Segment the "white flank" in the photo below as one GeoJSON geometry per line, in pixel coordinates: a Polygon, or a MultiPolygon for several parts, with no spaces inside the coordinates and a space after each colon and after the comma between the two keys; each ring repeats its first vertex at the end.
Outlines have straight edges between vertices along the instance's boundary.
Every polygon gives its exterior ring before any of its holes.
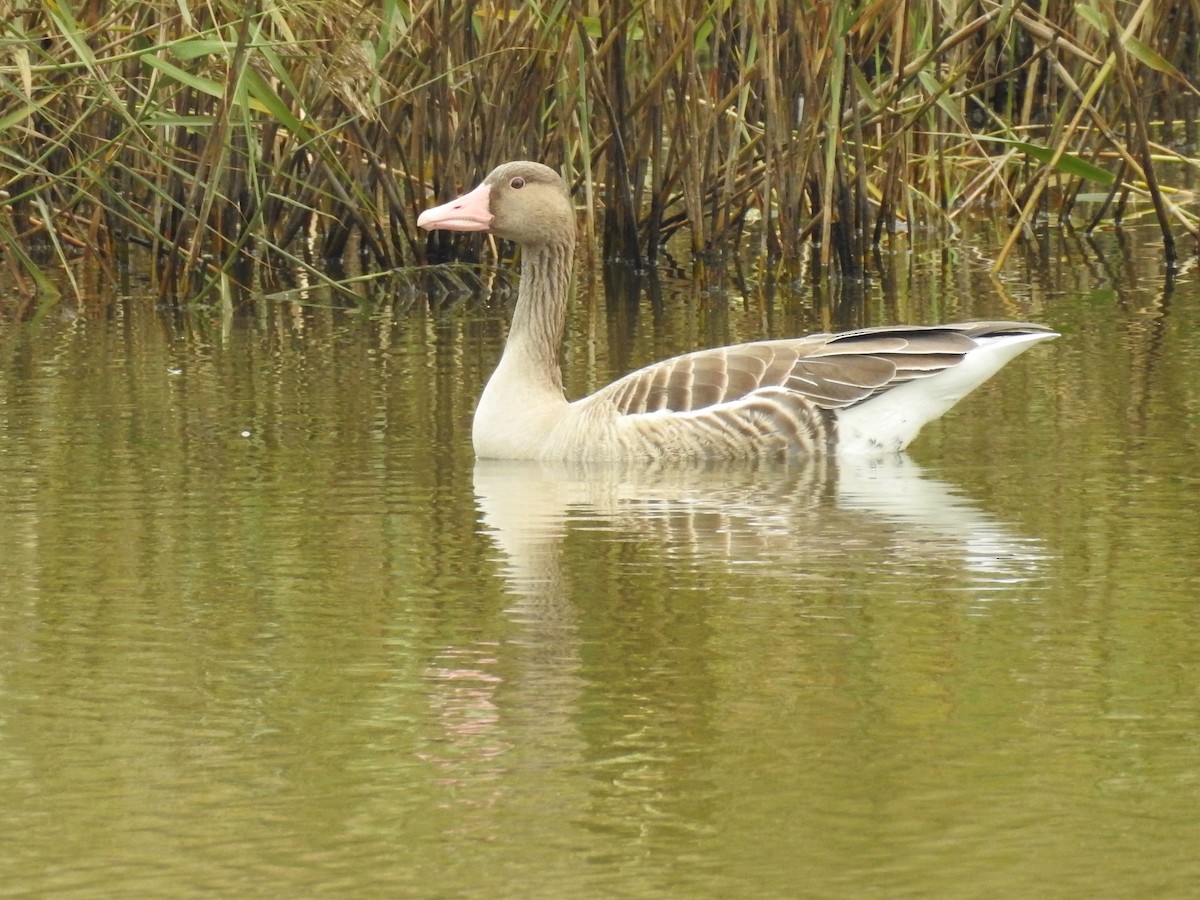
{"type": "Polygon", "coordinates": [[[844,455],[871,455],[901,451],[907,447],[925,424],[943,415],[955,404],[1014,358],[1037,342],[1057,337],[1055,332],[976,338],[977,348],[970,351],[961,363],[931,377],[915,380],[887,391],[875,398],[837,413],[837,453],[844,455]]]}

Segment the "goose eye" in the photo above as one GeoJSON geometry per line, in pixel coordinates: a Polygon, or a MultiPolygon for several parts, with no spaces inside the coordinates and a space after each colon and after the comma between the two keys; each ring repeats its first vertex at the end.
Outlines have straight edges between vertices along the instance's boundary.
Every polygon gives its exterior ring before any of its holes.
{"type": "Polygon", "coordinates": [[[518,176],[513,178],[510,182],[510,187],[514,189],[520,189],[524,187],[526,183],[524,178],[518,176]]]}

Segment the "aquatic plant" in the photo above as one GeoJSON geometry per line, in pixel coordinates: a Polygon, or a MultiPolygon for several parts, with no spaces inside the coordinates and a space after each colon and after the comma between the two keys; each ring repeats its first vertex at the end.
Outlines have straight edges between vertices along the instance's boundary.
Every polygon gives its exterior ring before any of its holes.
{"type": "Polygon", "coordinates": [[[859,272],[874,248],[903,232],[942,235],[972,213],[1009,216],[1009,238],[993,267],[1048,214],[1088,227],[1130,214],[1132,198],[1160,223],[1167,259],[1175,258],[1174,232],[1197,235],[1196,213],[1184,200],[1196,139],[1197,8],[1176,0],[1128,3],[882,2],[785,3],[780,0],[515,0],[352,3],[345,0],[210,0],[204,4],[48,1],[4,4],[0,11],[0,248],[10,278],[28,290],[50,291],[80,253],[120,266],[134,247],[149,250],[160,295],[192,297],[255,281],[333,279],[328,262],[356,254],[369,272],[478,252],[477,240],[415,234],[418,210],[478,180],[499,159],[534,157],[564,171],[576,184],[588,234],[607,256],[650,262],[666,240],[680,234],[697,258],[716,265],[747,242],[765,259],[797,261],[803,253],[822,271],[859,272]]]}

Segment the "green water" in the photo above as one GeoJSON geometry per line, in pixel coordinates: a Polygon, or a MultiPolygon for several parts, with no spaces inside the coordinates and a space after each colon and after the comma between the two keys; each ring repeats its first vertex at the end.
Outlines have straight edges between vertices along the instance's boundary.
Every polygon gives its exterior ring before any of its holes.
{"type": "Polygon", "coordinates": [[[35,319],[10,295],[0,303],[0,896],[709,897],[1189,897],[1200,882],[1200,479],[1200,291],[1191,265],[1168,286],[1153,245],[1109,238],[1091,246],[1051,243],[993,282],[982,253],[902,257],[858,299],[801,285],[695,284],[667,275],[634,300],[585,283],[570,315],[567,384],[576,395],[646,361],[699,346],[861,324],[1008,317],[1048,322],[1064,336],[1023,356],[920,438],[906,462],[885,466],[665,472],[474,464],[469,443],[470,410],[499,351],[510,295],[430,297],[343,309],[260,301],[232,314],[162,313],[138,296],[66,301],[35,319]]]}

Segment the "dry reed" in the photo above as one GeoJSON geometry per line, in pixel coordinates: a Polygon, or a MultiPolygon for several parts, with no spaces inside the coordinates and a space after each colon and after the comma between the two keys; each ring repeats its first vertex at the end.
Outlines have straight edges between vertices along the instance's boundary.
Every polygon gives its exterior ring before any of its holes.
{"type": "Polygon", "coordinates": [[[477,239],[414,233],[419,209],[473,183],[498,161],[527,156],[560,168],[577,186],[588,229],[607,257],[651,264],[666,239],[684,234],[696,259],[718,265],[751,238],[764,259],[796,260],[807,241],[821,270],[853,274],[869,263],[871,249],[900,230],[941,233],[976,210],[1012,216],[1011,237],[994,266],[1049,212],[1065,220],[1084,198],[1102,201],[1079,220],[1093,228],[1107,210],[1128,210],[1130,198],[1147,197],[1172,260],[1176,229],[1197,236],[1197,215],[1183,200],[1195,164],[1198,32],[1196,4],[1158,0],[1128,3],[876,2],[791,3],[786,0],[519,0],[352,3],[341,0],[212,0],[202,5],[127,1],[7,3],[0,7],[0,248],[11,279],[28,290],[54,290],[50,270],[86,253],[119,265],[133,246],[149,248],[161,296],[201,295],[258,277],[267,284],[300,270],[327,279],[328,264],[355,250],[372,271],[479,252],[477,239]]]}

